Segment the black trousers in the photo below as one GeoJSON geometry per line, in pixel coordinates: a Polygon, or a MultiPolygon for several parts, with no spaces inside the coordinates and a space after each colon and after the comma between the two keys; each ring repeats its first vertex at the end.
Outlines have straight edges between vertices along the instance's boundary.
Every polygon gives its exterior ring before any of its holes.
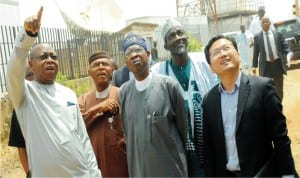
{"type": "Polygon", "coordinates": [[[241,172],[239,171],[232,171],[226,170],[226,177],[241,177],[241,172]]]}
{"type": "Polygon", "coordinates": [[[274,80],[275,85],[278,95],[282,102],[283,96],[283,84],[284,78],[283,73],[284,75],[283,70],[281,65],[281,59],[278,59],[273,62],[267,62],[266,68],[265,70],[265,74],[263,76],[271,78],[274,80]]]}

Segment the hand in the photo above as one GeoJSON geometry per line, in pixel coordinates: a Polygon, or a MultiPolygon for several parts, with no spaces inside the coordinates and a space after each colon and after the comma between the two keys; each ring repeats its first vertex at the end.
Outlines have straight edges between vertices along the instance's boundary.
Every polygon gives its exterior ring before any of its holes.
{"type": "Polygon", "coordinates": [[[41,6],[39,10],[37,15],[31,16],[25,19],[24,23],[24,27],[25,31],[29,32],[33,34],[34,34],[38,33],[41,25],[41,19],[43,11],[43,6],[41,6]]]}
{"type": "Polygon", "coordinates": [[[108,99],[99,104],[99,108],[103,113],[108,112],[114,114],[112,115],[117,115],[119,111],[119,105],[117,101],[112,99],[108,99]]]}
{"type": "Polygon", "coordinates": [[[254,45],[254,41],[253,38],[250,38],[250,42],[249,46],[251,49],[254,45]]]}
{"type": "Polygon", "coordinates": [[[252,69],[252,74],[255,75],[256,75],[256,69],[254,69],[256,68],[252,69]]]}
{"type": "Polygon", "coordinates": [[[124,137],[119,140],[118,141],[118,145],[121,151],[125,154],[126,154],[126,142],[124,137]]]}

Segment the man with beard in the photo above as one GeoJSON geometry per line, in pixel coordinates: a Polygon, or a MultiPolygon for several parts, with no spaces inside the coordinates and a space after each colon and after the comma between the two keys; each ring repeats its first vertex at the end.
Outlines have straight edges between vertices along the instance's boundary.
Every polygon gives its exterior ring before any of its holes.
{"type": "Polygon", "coordinates": [[[153,73],[155,72],[172,77],[174,79],[180,84],[180,91],[185,101],[185,106],[188,112],[188,126],[187,141],[185,147],[187,155],[189,173],[189,177],[204,177],[203,168],[203,148],[202,115],[202,107],[201,107],[203,95],[211,89],[217,82],[217,77],[211,73],[210,69],[205,59],[193,59],[189,56],[187,51],[188,41],[186,33],[181,24],[177,21],[169,18],[163,28],[162,32],[164,39],[164,48],[169,51],[171,55],[171,59],[155,64],[151,69],[153,73]]]}
{"type": "Polygon", "coordinates": [[[43,7],[41,7],[37,15],[26,18],[24,22],[24,29],[21,29],[15,41],[13,52],[8,63],[7,69],[8,85],[8,94],[14,106],[18,121],[25,139],[29,170],[29,177],[100,177],[100,170],[98,169],[96,160],[91,143],[86,130],[85,125],[78,106],[76,94],[72,90],[54,82],[58,71],[58,57],[56,51],[49,45],[44,43],[36,45],[30,50],[38,35],[40,29],[43,7]],[[24,80],[26,65],[26,59],[30,49],[29,60],[29,65],[34,73],[34,80],[30,81],[24,80]]]}
{"type": "Polygon", "coordinates": [[[89,65],[88,74],[93,79],[96,90],[90,91],[81,95],[78,99],[79,106],[86,124],[87,130],[93,146],[99,169],[101,170],[103,177],[128,177],[128,172],[124,139],[120,117],[118,113],[119,109],[119,88],[111,85],[110,82],[113,70],[113,61],[108,52],[104,51],[93,53],[89,58],[89,65]]]}
{"type": "Polygon", "coordinates": [[[147,47],[146,41],[143,37],[130,33],[125,39],[123,43],[123,50],[128,68],[134,75],[135,79],[129,81],[123,84],[120,90],[120,99],[121,117],[126,141],[128,168],[130,177],[188,177],[186,157],[184,146],[186,139],[187,113],[184,107],[184,101],[179,91],[179,86],[175,81],[168,77],[151,73],[149,67],[149,60],[150,52],[147,47]]]}

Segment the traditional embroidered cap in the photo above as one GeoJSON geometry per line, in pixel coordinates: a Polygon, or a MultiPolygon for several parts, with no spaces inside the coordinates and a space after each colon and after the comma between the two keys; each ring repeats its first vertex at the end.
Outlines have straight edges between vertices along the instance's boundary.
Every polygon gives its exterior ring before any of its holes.
{"type": "Polygon", "coordinates": [[[166,43],[166,36],[169,31],[173,28],[175,27],[179,27],[183,29],[183,27],[180,22],[179,22],[176,20],[172,18],[168,18],[170,19],[167,19],[166,23],[163,25],[162,30],[162,36],[164,39],[166,43]]]}
{"type": "Polygon", "coordinates": [[[145,38],[143,38],[143,37],[133,33],[129,33],[125,38],[123,42],[122,49],[123,47],[123,51],[125,54],[126,49],[130,46],[134,44],[140,45],[142,47],[147,51],[148,49],[147,44],[145,38]]]}
{"type": "Polygon", "coordinates": [[[93,54],[89,57],[89,64],[90,64],[95,60],[101,58],[106,58],[111,59],[111,58],[108,52],[104,51],[100,51],[98,52],[97,52],[93,54]]]}

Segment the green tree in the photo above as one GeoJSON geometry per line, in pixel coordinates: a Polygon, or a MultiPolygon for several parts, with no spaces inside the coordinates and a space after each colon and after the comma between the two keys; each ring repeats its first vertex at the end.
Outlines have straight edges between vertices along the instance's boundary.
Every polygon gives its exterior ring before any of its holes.
{"type": "Polygon", "coordinates": [[[199,42],[196,38],[192,37],[188,32],[187,35],[189,40],[188,45],[188,52],[197,52],[201,51],[203,46],[201,42],[199,42]]]}

